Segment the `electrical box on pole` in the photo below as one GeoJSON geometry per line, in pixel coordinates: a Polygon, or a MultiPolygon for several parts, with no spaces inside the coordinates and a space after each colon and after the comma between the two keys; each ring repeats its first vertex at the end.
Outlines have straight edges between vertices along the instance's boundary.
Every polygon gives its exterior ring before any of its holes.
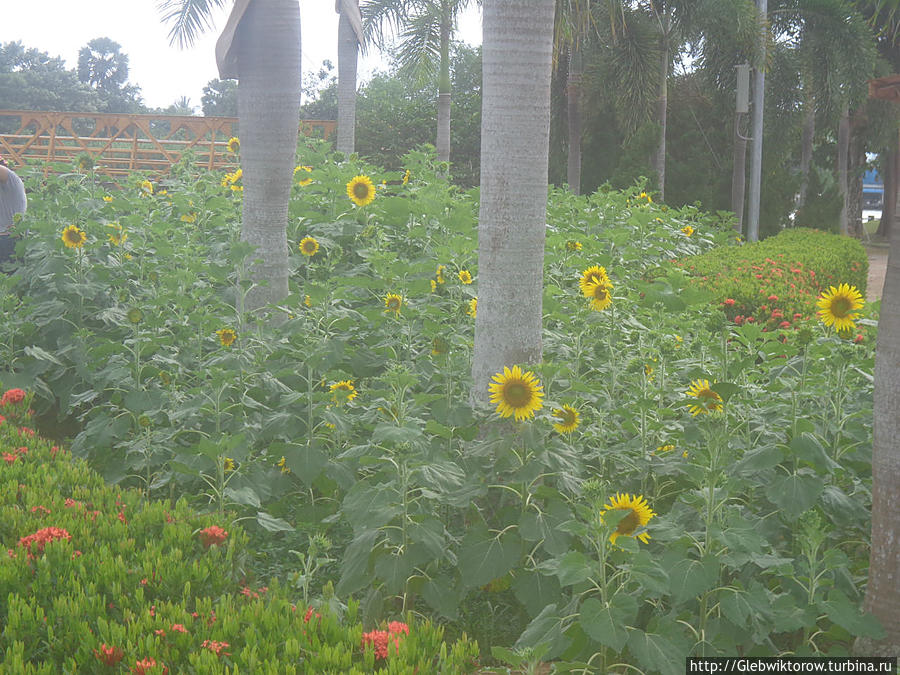
{"type": "Polygon", "coordinates": [[[749,96],[750,74],[750,67],[747,63],[735,66],[736,70],[736,113],[749,113],[749,96]]]}

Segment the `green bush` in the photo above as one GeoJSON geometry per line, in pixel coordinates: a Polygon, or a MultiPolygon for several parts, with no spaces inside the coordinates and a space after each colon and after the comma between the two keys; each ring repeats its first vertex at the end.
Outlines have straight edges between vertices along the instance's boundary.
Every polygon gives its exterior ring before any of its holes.
{"type": "Polygon", "coordinates": [[[324,606],[320,612],[292,605],[290,593],[281,586],[259,587],[243,579],[242,562],[247,538],[241,528],[192,511],[183,499],[174,504],[144,501],[138,491],[111,488],[83,462],[16,423],[28,418],[27,400],[2,406],[6,418],[0,422],[0,551],[0,646],[0,671],[7,673],[112,672],[182,673],[241,672],[266,673],[385,673],[472,672],[478,647],[464,637],[452,646],[442,643],[442,630],[427,622],[414,622],[389,624],[387,631],[370,632],[365,640],[356,602],[350,602],[342,619],[324,606]],[[364,643],[380,644],[386,658],[364,643]]]}
{"type": "Polygon", "coordinates": [[[717,303],[722,306],[728,319],[739,324],[750,320],[768,327],[783,327],[816,315],[816,301],[822,291],[841,284],[855,286],[865,297],[868,268],[868,259],[864,248],[859,241],[843,236],[805,228],[793,228],[756,243],[717,248],[696,256],[681,259],[676,263],[693,277],[696,284],[713,292],[717,303]]]}

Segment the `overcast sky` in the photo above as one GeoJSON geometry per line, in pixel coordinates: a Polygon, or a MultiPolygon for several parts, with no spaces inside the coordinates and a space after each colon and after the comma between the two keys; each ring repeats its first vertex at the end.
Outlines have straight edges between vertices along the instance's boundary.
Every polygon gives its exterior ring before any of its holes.
{"type": "MultiPolygon", "coordinates": [[[[191,48],[183,50],[169,46],[168,28],[162,24],[156,0],[3,0],[0,15],[0,42],[21,41],[26,48],[33,47],[65,59],[68,68],[76,69],[78,50],[96,37],[107,37],[119,43],[129,58],[129,82],[140,86],[145,104],[151,107],[167,107],[184,95],[199,109],[202,90],[209,80],[217,77],[214,55],[215,42],[226,21],[231,4],[216,13],[214,24],[191,48]]],[[[333,0],[300,0],[302,39],[302,68],[304,72],[318,70],[323,60],[330,59],[336,66],[337,18],[333,0]]],[[[480,12],[473,8],[461,18],[457,37],[471,44],[481,44],[480,12]]],[[[360,78],[367,79],[375,69],[384,65],[377,52],[361,61],[360,78]]]]}

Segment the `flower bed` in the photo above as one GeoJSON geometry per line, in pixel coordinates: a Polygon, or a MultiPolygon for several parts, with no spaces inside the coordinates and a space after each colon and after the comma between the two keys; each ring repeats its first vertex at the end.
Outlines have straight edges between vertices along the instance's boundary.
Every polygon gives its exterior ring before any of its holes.
{"type": "Polygon", "coordinates": [[[464,637],[451,646],[442,643],[442,630],[427,622],[393,622],[364,634],[357,604],[350,601],[341,620],[329,609],[297,608],[289,591],[273,583],[269,588],[243,576],[242,565],[247,538],[240,527],[192,511],[183,499],[173,506],[163,502],[145,502],[138,491],[111,488],[83,461],[38,436],[26,426],[28,397],[5,396],[0,432],[0,545],[0,672],[95,672],[172,673],[250,672],[259,673],[370,673],[474,672],[477,646],[464,637]]]}

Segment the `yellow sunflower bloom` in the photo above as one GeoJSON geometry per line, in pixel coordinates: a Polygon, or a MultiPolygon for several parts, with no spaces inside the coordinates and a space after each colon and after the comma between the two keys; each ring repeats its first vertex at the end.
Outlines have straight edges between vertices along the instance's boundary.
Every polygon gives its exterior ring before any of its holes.
{"type": "MultiPolygon", "coordinates": [[[[610,542],[614,544],[619,536],[634,536],[637,530],[646,526],[652,517],[656,515],[651,509],[643,496],[617,493],[614,497],[609,498],[610,504],[605,505],[603,513],[615,510],[629,511],[618,523],[615,530],[610,536],[610,542]]],[[[642,532],[636,536],[641,541],[647,544],[650,537],[648,533],[642,532]]]]}
{"type": "Polygon", "coordinates": [[[610,280],[604,267],[595,265],[590,267],[583,271],[579,284],[580,289],[585,296],[589,298],[592,297],[592,293],[587,288],[592,284],[601,284],[610,285],[610,280]]]}
{"type": "MultiPolygon", "coordinates": [[[[301,165],[296,167],[294,171],[294,177],[296,178],[298,173],[302,171],[308,173],[312,173],[312,167],[308,166],[301,165]]],[[[298,181],[298,185],[302,186],[306,186],[312,183],[313,181],[311,177],[306,176],[298,181]]]]}
{"type": "Polygon", "coordinates": [[[519,366],[515,366],[511,369],[505,366],[503,372],[494,375],[489,385],[490,403],[497,406],[497,411],[502,418],[513,416],[518,421],[533,417],[535,412],[542,407],[543,403],[541,399],[544,396],[540,382],[531,371],[523,372],[519,366]]]}
{"type": "Polygon", "coordinates": [[[446,268],[444,265],[438,265],[436,272],[436,280],[438,284],[445,284],[444,272],[446,268]]]}
{"type": "Polygon", "coordinates": [[[348,196],[355,205],[363,207],[369,204],[375,199],[375,187],[371,179],[365,175],[358,175],[348,182],[346,188],[348,196]]]}
{"type": "Polygon", "coordinates": [[[107,196],[103,196],[102,200],[107,203],[109,203],[113,201],[113,197],[109,195],[105,195],[107,196]]]}
{"type": "Polygon", "coordinates": [[[681,227],[681,232],[687,236],[688,237],[692,236],[693,232],[695,231],[693,227],[689,225],[687,225],[682,228],[681,227]]]}
{"type": "Polygon", "coordinates": [[[717,392],[713,391],[708,380],[704,379],[692,380],[689,390],[686,395],[697,398],[698,402],[688,407],[693,417],[702,414],[708,414],[711,412],[721,412],[723,409],[723,401],[721,397],[717,392]]]}
{"type": "Polygon", "coordinates": [[[332,394],[333,401],[337,404],[351,401],[356,398],[357,394],[358,393],[353,384],[352,380],[345,380],[334,383],[330,385],[330,390],[332,394]]]}
{"type": "Polygon", "coordinates": [[[239,153],[240,149],[240,141],[238,137],[231,137],[227,143],[227,150],[233,154],[239,153]]]}
{"type": "Polygon", "coordinates": [[[300,251],[303,255],[311,258],[316,255],[319,249],[319,245],[316,239],[310,236],[306,236],[300,241],[299,248],[300,251]]]}
{"type": "Polygon", "coordinates": [[[855,326],[855,321],[858,317],[856,310],[862,309],[864,302],[861,294],[856,287],[846,284],[841,284],[837,287],[831,286],[828,291],[824,291],[817,301],[817,314],[820,320],[827,326],[834,326],[835,330],[840,331],[852,330],[855,326]]]}
{"type": "Polygon", "coordinates": [[[86,233],[73,224],[66,227],[61,234],[61,238],[66,247],[80,249],[86,241],[86,233]]]}
{"type": "Polygon", "coordinates": [[[399,316],[403,301],[401,295],[390,293],[384,297],[385,312],[393,312],[395,316],[399,316]]]}
{"type": "Polygon", "coordinates": [[[468,270],[463,269],[459,271],[458,276],[459,280],[465,285],[468,285],[472,283],[472,276],[468,270]]]}
{"type": "Polygon", "coordinates": [[[111,223],[106,226],[114,231],[107,234],[108,241],[115,246],[120,246],[124,244],[128,237],[128,235],[120,223],[111,223]]]}
{"type": "Polygon", "coordinates": [[[566,242],[566,250],[570,252],[580,251],[583,248],[581,242],[574,240],[570,240],[566,242]]]}
{"type": "Polygon", "coordinates": [[[140,190],[142,195],[152,195],[154,192],[154,188],[152,182],[148,180],[143,180],[139,185],[140,190]]]}
{"type": "Polygon", "coordinates": [[[590,307],[595,311],[603,311],[612,304],[612,297],[611,293],[612,285],[608,283],[592,283],[588,285],[585,294],[591,300],[590,307]]]}
{"type": "Polygon", "coordinates": [[[195,223],[197,218],[197,212],[190,212],[190,213],[182,215],[180,218],[181,221],[187,223],[195,223]]]}
{"type": "Polygon", "coordinates": [[[409,181],[410,177],[410,171],[411,170],[407,169],[404,174],[403,178],[402,179],[402,185],[407,185],[409,181]]]}
{"type": "Polygon", "coordinates": [[[222,328],[215,332],[219,337],[222,346],[229,347],[235,342],[236,338],[236,333],[233,329],[229,328],[222,328]]]}
{"type": "Polygon", "coordinates": [[[475,318],[477,317],[477,298],[472,298],[469,302],[468,306],[467,313],[470,317],[475,318]]]}
{"type": "Polygon", "coordinates": [[[286,459],[283,455],[275,465],[281,469],[281,473],[291,473],[291,471],[286,465],[286,459]]]}
{"type": "Polygon", "coordinates": [[[224,457],[224,471],[227,473],[235,471],[235,461],[229,457],[224,457]]]}
{"type": "Polygon", "coordinates": [[[573,432],[580,425],[580,416],[577,410],[568,404],[564,404],[561,408],[553,411],[553,416],[560,421],[553,423],[553,427],[558,433],[565,434],[573,432]]]}

